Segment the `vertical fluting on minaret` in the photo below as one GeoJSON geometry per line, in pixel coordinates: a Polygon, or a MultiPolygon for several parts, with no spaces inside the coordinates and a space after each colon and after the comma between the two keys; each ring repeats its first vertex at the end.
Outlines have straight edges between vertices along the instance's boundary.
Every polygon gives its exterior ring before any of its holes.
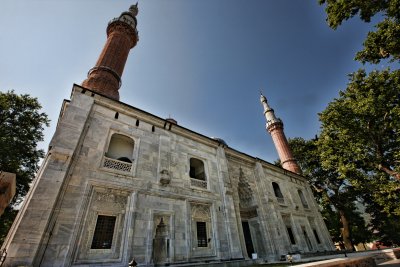
{"type": "Polygon", "coordinates": [[[261,94],[260,100],[263,106],[264,110],[264,115],[266,119],[266,129],[270,134],[272,138],[280,159],[283,168],[298,174],[301,174],[301,170],[296,161],[293,155],[283,130],[283,123],[280,119],[275,116],[274,111],[268,104],[267,99],[261,94]]]}
{"type": "Polygon", "coordinates": [[[110,21],[107,28],[107,41],[99,57],[95,66],[89,70],[87,79],[83,81],[82,86],[89,89],[119,101],[119,95],[118,91],[121,85],[121,78],[124,68],[130,49],[134,47],[138,40],[137,21],[136,17],[138,13],[138,9],[137,4],[131,6],[128,11],[124,12],[118,17],[110,21]]]}

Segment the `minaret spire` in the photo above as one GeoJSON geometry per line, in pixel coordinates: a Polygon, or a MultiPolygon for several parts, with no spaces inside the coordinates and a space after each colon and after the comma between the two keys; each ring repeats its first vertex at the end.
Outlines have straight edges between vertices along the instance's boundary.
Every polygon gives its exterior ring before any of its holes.
{"type": "Polygon", "coordinates": [[[118,17],[111,20],[108,25],[107,30],[107,41],[99,57],[95,66],[89,70],[87,79],[83,81],[82,86],[99,93],[119,101],[119,95],[118,91],[121,85],[121,78],[124,68],[130,49],[134,47],[138,40],[137,21],[136,17],[138,13],[138,5],[137,3],[129,8],[129,11],[124,12],[118,17]]]}
{"type": "Polygon", "coordinates": [[[265,96],[261,92],[260,101],[263,106],[264,110],[264,115],[266,119],[266,130],[270,133],[277,151],[283,168],[298,174],[301,174],[301,170],[296,161],[293,155],[283,130],[283,123],[280,119],[275,116],[274,111],[269,105],[265,96]]]}

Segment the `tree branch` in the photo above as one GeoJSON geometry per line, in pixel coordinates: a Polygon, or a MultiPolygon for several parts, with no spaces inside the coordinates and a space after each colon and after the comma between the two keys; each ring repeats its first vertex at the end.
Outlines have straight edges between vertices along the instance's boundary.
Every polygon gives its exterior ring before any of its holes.
{"type": "Polygon", "coordinates": [[[378,167],[378,169],[390,175],[391,176],[395,177],[396,179],[400,181],[400,173],[397,172],[392,170],[390,167],[385,166],[381,164],[379,164],[378,167]]]}

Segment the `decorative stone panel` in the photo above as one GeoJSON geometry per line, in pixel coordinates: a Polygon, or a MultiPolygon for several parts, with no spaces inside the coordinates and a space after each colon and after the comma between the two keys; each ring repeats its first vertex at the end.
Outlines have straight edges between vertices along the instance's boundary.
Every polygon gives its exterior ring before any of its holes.
{"type": "Polygon", "coordinates": [[[213,237],[214,236],[212,226],[212,222],[210,210],[210,206],[206,204],[198,203],[191,203],[191,227],[192,245],[193,257],[200,257],[215,256],[213,245],[214,242],[213,237]],[[197,222],[205,222],[207,234],[207,247],[199,247],[197,237],[197,222]]]}
{"type": "Polygon", "coordinates": [[[76,263],[114,262],[120,262],[122,259],[122,250],[123,252],[122,244],[123,234],[125,231],[124,227],[126,206],[127,204],[128,194],[125,192],[108,188],[100,188],[96,187],[92,189],[89,207],[86,216],[83,220],[85,223],[82,232],[80,241],[78,245],[76,263]],[[113,235],[111,249],[92,249],[91,246],[96,225],[98,215],[115,216],[116,220],[113,235]]]}
{"type": "Polygon", "coordinates": [[[108,158],[109,157],[104,157],[103,167],[119,171],[130,173],[132,169],[132,163],[130,163],[114,159],[108,158]]]}

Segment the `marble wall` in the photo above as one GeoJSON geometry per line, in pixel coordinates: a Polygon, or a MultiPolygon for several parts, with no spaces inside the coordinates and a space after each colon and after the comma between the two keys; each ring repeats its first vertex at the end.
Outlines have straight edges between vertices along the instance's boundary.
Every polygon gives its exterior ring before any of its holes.
{"type": "Polygon", "coordinates": [[[254,253],[267,260],[278,260],[281,254],[297,251],[302,252],[332,250],[333,246],[312,195],[311,189],[304,178],[230,148],[222,142],[196,133],[165,120],[117,101],[112,100],[74,86],[71,100],[64,103],[57,128],[44,163],[21,211],[4,245],[9,254],[4,266],[28,265],[55,266],[97,266],[101,263],[124,267],[133,257],[141,266],[151,266],[157,263],[176,263],[247,258],[254,253]],[[99,216],[111,216],[115,222],[111,230],[110,247],[93,248],[92,242],[99,216]],[[117,148],[110,147],[112,138],[118,135],[123,137],[118,144],[133,144],[131,149],[125,149],[119,157],[117,148]],[[204,176],[200,179],[192,178],[191,168],[200,168],[204,176]],[[277,197],[272,186],[273,181],[279,186],[283,197],[277,197]],[[296,242],[291,244],[287,231],[290,225],[296,242]],[[202,166],[190,166],[191,158],[202,161],[202,166]],[[306,206],[298,194],[299,189],[304,196],[306,206]],[[153,251],[162,251],[156,257],[153,251]]]}

